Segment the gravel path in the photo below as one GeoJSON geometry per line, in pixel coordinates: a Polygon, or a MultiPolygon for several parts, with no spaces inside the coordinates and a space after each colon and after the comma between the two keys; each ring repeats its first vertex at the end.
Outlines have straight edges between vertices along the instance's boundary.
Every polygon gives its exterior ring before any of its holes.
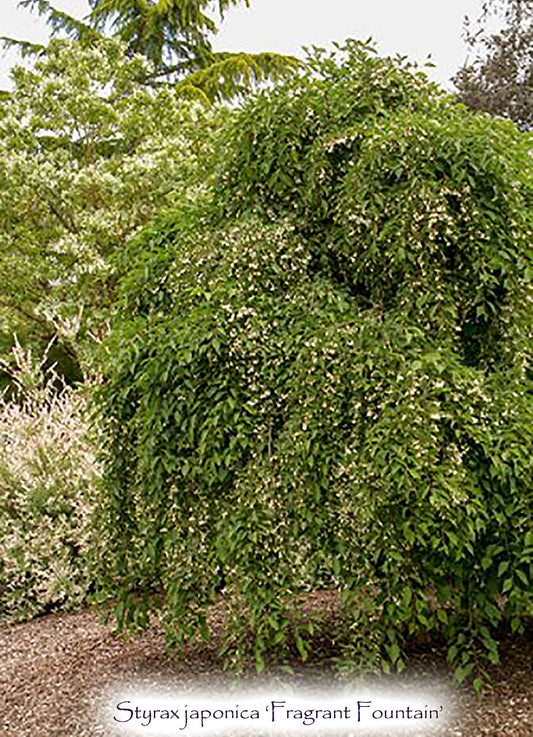
{"type": "MultiPolygon", "coordinates": [[[[100,623],[97,613],[88,609],[73,613],[54,614],[21,624],[0,627],[0,733],[15,737],[50,737],[55,735],[67,737],[126,734],[113,728],[113,721],[103,707],[109,704],[110,695],[121,682],[147,689],[165,688],[167,693],[190,693],[194,683],[208,683],[229,689],[229,676],[223,674],[214,653],[209,651],[193,656],[188,662],[180,662],[166,654],[162,636],[153,629],[129,641],[121,640],[100,623]]],[[[504,649],[503,663],[494,680],[492,690],[479,699],[470,691],[452,691],[450,699],[455,717],[440,734],[456,737],[533,737],[533,644],[530,639],[510,641],[504,649]]],[[[422,682],[444,677],[435,658],[427,654],[416,660],[415,671],[422,682]]],[[[322,677],[330,686],[334,676],[322,668],[322,677]]],[[[317,735],[316,730],[305,730],[306,734],[317,735]]],[[[367,733],[357,730],[357,737],[367,733]]]]}

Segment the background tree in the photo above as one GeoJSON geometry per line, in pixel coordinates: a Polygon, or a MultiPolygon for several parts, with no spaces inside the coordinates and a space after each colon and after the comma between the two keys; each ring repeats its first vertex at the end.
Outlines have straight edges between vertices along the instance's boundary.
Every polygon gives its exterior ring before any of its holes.
{"type": "Polygon", "coordinates": [[[464,65],[452,80],[458,89],[460,99],[471,108],[510,118],[524,129],[533,129],[533,2],[529,0],[507,0],[500,2],[494,0],[484,4],[484,10],[476,28],[470,24],[466,27],[466,38],[475,57],[474,61],[464,65]],[[483,28],[495,11],[503,16],[504,27],[496,33],[488,34],[483,28]]]}
{"type": "MultiPolygon", "coordinates": [[[[216,7],[221,19],[229,8],[242,2],[249,6],[249,0],[180,0],[90,0],[91,11],[83,22],[57,9],[47,0],[21,0],[20,6],[34,10],[45,17],[51,27],[53,35],[65,35],[73,40],[91,40],[109,35],[120,40],[125,44],[128,54],[140,54],[150,60],[151,66],[145,77],[145,84],[160,85],[181,80],[183,92],[211,100],[234,97],[250,89],[254,84],[266,80],[276,80],[296,69],[300,63],[293,57],[266,52],[257,54],[214,52],[210,40],[217,28],[216,22],[208,12],[216,7]]],[[[24,55],[42,52],[44,47],[4,37],[5,46],[18,46],[24,55]]]]}
{"type": "Polygon", "coordinates": [[[106,312],[113,299],[117,250],[159,210],[201,195],[213,148],[214,130],[226,113],[221,109],[208,112],[199,104],[185,101],[174,88],[147,89],[143,80],[152,67],[144,57],[130,53],[121,41],[101,39],[91,43],[53,40],[31,70],[16,68],[13,72],[15,85],[9,100],[4,103],[0,126],[0,335],[6,350],[16,332],[23,344],[46,345],[54,333],[59,339],[51,355],[79,369],[80,343],[92,336],[98,338],[105,332],[106,312]]]}

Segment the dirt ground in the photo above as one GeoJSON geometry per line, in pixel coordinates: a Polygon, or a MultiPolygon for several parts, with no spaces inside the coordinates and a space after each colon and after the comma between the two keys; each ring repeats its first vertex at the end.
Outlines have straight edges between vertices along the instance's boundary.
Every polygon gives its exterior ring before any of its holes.
{"type": "MultiPolygon", "coordinates": [[[[231,677],[223,673],[214,651],[207,650],[182,663],[167,654],[161,634],[152,629],[126,642],[116,636],[110,628],[102,625],[97,611],[86,609],[78,612],[47,615],[27,623],[0,627],[0,733],[16,737],[84,736],[133,734],[124,728],[118,729],[111,716],[120,688],[135,688],[181,695],[189,693],[196,686],[206,684],[223,689],[231,688],[231,677]]],[[[446,696],[448,712],[453,714],[445,726],[437,729],[436,733],[453,737],[533,737],[533,642],[526,637],[507,642],[503,649],[503,660],[491,687],[482,697],[476,697],[472,691],[453,689],[440,661],[430,652],[416,656],[410,671],[415,676],[411,687],[440,688],[446,696]]],[[[315,666],[315,674],[330,686],[334,686],[335,676],[331,669],[315,666]]],[[[329,735],[342,734],[365,735],[371,733],[359,727],[352,732],[330,730],[329,735]]],[[[316,728],[302,727],[295,734],[318,735],[316,728]]],[[[257,736],[258,731],[239,731],[240,737],[257,736]]],[[[207,728],[201,731],[208,737],[222,732],[207,728]]],[[[299,677],[305,680],[311,673],[303,671],[299,677]]],[[[380,735],[394,734],[383,730],[380,735]]],[[[140,730],[139,734],[155,732],[140,730]]]]}

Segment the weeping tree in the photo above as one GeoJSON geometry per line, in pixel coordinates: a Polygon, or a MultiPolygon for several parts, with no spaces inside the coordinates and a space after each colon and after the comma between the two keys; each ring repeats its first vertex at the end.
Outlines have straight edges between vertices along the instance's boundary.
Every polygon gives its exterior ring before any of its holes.
{"type": "Polygon", "coordinates": [[[532,323],[531,255],[533,174],[529,139],[511,123],[468,112],[403,61],[377,58],[367,45],[351,42],[334,54],[313,53],[304,75],[249,100],[225,134],[224,154],[211,202],[163,217],[129,244],[116,319],[105,362],[106,382],[99,394],[107,436],[106,482],[97,522],[105,537],[100,568],[102,595],[114,597],[119,625],[142,628],[155,610],[165,622],[169,643],[180,646],[209,637],[208,612],[223,586],[224,616],[222,650],[232,664],[254,656],[257,668],[298,655],[304,661],[324,636],[346,667],[404,669],[408,644],[428,636],[444,641],[458,681],[473,676],[476,663],[498,663],[498,640],[509,631],[520,632],[531,613],[532,323]],[[321,590],[338,616],[334,624],[311,606],[321,590]]]}
{"type": "MultiPolygon", "coordinates": [[[[228,9],[242,3],[249,7],[249,0],[173,0],[89,0],[91,11],[84,20],[80,20],[56,8],[47,0],[21,0],[20,6],[37,12],[46,19],[54,34],[89,43],[109,35],[123,42],[130,55],[141,54],[151,63],[144,80],[149,86],[166,85],[179,82],[182,93],[208,101],[231,98],[246,92],[256,84],[269,80],[277,80],[297,69],[300,63],[293,57],[267,52],[255,54],[212,51],[211,37],[217,32],[217,24],[210,13],[216,9],[221,20],[228,9]]],[[[24,41],[3,37],[4,47],[17,47],[25,56],[43,53],[45,47],[24,41]]]]}

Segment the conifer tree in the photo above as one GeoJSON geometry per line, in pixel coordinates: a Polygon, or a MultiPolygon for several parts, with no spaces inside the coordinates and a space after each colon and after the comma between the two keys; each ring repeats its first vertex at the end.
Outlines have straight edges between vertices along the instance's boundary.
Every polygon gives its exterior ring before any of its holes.
{"type": "MultiPolygon", "coordinates": [[[[214,4],[209,0],[89,0],[91,11],[85,19],[81,21],[58,9],[48,0],[21,0],[19,6],[34,11],[46,19],[54,35],[87,42],[109,35],[124,42],[129,54],[141,54],[151,62],[152,68],[146,79],[147,85],[156,86],[178,82],[182,91],[189,96],[198,97],[205,102],[235,97],[262,81],[278,79],[298,68],[299,62],[293,57],[270,53],[249,54],[245,53],[214,52],[210,39],[217,31],[217,24],[209,12],[214,4]]],[[[18,47],[24,56],[44,52],[44,46],[4,37],[4,47],[18,47]]],[[[221,19],[229,8],[243,2],[248,6],[250,0],[217,0],[215,6],[221,19]]]]}

